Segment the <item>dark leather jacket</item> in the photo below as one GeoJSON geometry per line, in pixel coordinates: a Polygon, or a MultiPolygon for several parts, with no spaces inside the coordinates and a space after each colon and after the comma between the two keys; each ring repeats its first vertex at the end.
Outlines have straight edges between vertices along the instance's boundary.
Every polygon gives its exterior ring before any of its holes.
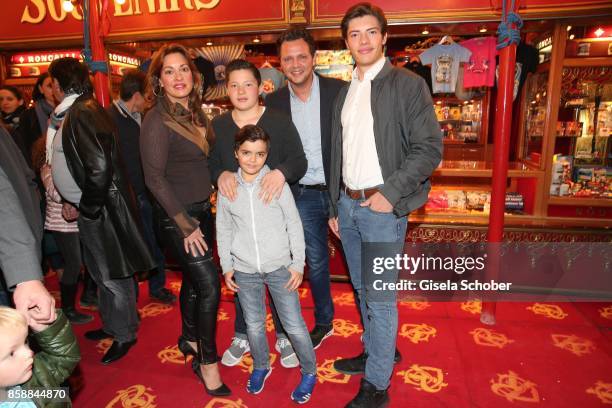
{"type": "Polygon", "coordinates": [[[152,269],[155,265],[142,233],[142,227],[133,195],[125,178],[118,151],[115,127],[107,112],[91,96],[83,95],[76,100],[66,116],[62,129],[62,142],[69,170],[76,183],[83,192],[79,206],[80,216],[79,226],[84,225],[88,231],[82,231],[82,239],[97,240],[87,247],[98,249],[104,253],[94,254],[98,267],[111,278],[122,278],[131,276],[138,271],[146,271],[152,269]]]}

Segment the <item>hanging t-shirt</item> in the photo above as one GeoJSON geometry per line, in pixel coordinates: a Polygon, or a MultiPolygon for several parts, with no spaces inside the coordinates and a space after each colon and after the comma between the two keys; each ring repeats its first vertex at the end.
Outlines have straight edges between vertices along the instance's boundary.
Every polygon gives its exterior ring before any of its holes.
{"type": "Polygon", "coordinates": [[[495,82],[495,75],[496,39],[495,37],[483,37],[481,38],[476,38],[461,42],[460,45],[468,49],[471,53],[469,60],[464,66],[463,83],[464,88],[478,87],[483,86],[492,87],[495,82]]]}
{"type": "Polygon", "coordinates": [[[455,43],[449,44],[438,44],[423,52],[419,57],[424,65],[431,65],[431,71],[433,90],[434,93],[454,93],[456,86],[456,82],[460,63],[469,61],[471,52],[465,48],[455,43]]]}
{"type": "Polygon", "coordinates": [[[411,71],[420,76],[425,80],[431,93],[432,90],[432,82],[431,73],[430,69],[425,67],[421,62],[417,60],[413,60],[403,65],[403,67],[411,71]]]}
{"type": "MultiPolygon", "coordinates": [[[[539,60],[539,55],[538,50],[534,47],[521,42],[517,47],[516,54],[515,74],[513,92],[513,100],[515,100],[527,77],[528,73],[535,73],[539,60]]],[[[499,66],[496,73],[497,79],[498,77],[499,66]]]]}

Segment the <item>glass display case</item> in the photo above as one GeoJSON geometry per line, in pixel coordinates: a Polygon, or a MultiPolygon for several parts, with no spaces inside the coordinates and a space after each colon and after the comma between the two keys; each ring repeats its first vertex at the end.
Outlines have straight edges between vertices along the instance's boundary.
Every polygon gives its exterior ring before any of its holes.
{"type": "Polygon", "coordinates": [[[548,72],[539,72],[529,77],[526,87],[524,102],[525,104],[524,108],[525,116],[522,142],[520,159],[533,163],[536,167],[540,167],[545,130],[547,99],[548,72]]]}

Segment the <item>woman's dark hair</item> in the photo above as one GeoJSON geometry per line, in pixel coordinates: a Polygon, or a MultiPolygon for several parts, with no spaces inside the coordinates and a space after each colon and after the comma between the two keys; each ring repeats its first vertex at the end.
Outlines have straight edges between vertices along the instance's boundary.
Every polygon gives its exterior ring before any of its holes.
{"type": "Polygon", "coordinates": [[[225,80],[227,85],[231,72],[239,70],[247,70],[251,71],[257,82],[258,86],[260,86],[262,82],[261,75],[259,71],[255,65],[243,59],[236,59],[227,64],[225,71],[225,80]]]}
{"type": "Polygon", "coordinates": [[[17,87],[9,85],[2,85],[4,86],[0,86],[0,90],[7,90],[12,93],[17,100],[23,100],[23,97],[21,92],[17,87]]]}
{"type": "Polygon", "coordinates": [[[66,57],[65,58],[55,59],[50,65],[48,71],[50,75],[53,79],[57,79],[60,87],[65,94],[89,94],[93,93],[93,87],[89,77],[89,71],[86,65],[80,62],[77,58],[66,57]]]}
{"type": "Polygon", "coordinates": [[[161,73],[164,59],[167,55],[178,53],[184,57],[191,72],[194,84],[189,96],[189,101],[188,106],[192,114],[193,122],[196,126],[206,127],[208,122],[204,113],[201,108],[202,104],[201,94],[202,92],[202,81],[201,76],[190,56],[189,51],[183,45],[175,44],[167,44],[161,47],[153,56],[147,72],[147,79],[146,83],[147,87],[147,99],[156,104],[158,98],[164,97],[160,84],[161,73]]]}
{"type": "Polygon", "coordinates": [[[250,125],[250,124],[243,127],[236,133],[235,138],[234,151],[238,151],[241,145],[246,142],[255,142],[261,140],[265,142],[269,151],[270,143],[270,138],[263,128],[256,125],[250,125]]]}
{"type": "Polygon", "coordinates": [[[314,56],[316,49],[316,45],[314,39],[308,30],[304,28],[291,28],[281,33],[277,40],[276,44],[277,48],[277,54],[280,56],[281,47],[284,42],[295,41],[301,39],[305,41],[308,45],[309,49],[311,55],[314,56]]]}
{"type": "Polygon", "coordinates": [[[50,77],[50,76],[49,72],[45,72],[38,77],[33,89],[32,96],[33,101],[37,101],[44,98],[44,94],[41,92],[39,88],[42,87],[45,80],[50,77]]]}
{"type": "Polygon", "coordinates": [[[343,39],[346,40],[348,32],[348,25],[351,20],[365,16],[374,16],[378,21],[382,35],[387,34],[387,21],[382,9],[369,3],[365,2],[356,4],[347,10],[341,22],[341,31],[343,39]]]}

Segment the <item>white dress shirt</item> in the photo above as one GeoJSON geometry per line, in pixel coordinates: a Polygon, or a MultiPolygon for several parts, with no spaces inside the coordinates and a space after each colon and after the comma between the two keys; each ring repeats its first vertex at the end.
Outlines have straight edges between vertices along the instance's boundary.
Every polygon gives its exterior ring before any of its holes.
{"type": "Polygon", "coordinates": [[[363,81],[358,78],[358,67],[354,70],[351,83],[341,112],[342,134],[342,145],[343,159],[342,172],[344,184],[349,188],[355,190],[371,188],[385,183],[384,182],[376,148],[374,133],[374,123],[371,105],[371,82],[382,69],[385,62],[385,57],[381,57],[364,75],[363,81]]]}

